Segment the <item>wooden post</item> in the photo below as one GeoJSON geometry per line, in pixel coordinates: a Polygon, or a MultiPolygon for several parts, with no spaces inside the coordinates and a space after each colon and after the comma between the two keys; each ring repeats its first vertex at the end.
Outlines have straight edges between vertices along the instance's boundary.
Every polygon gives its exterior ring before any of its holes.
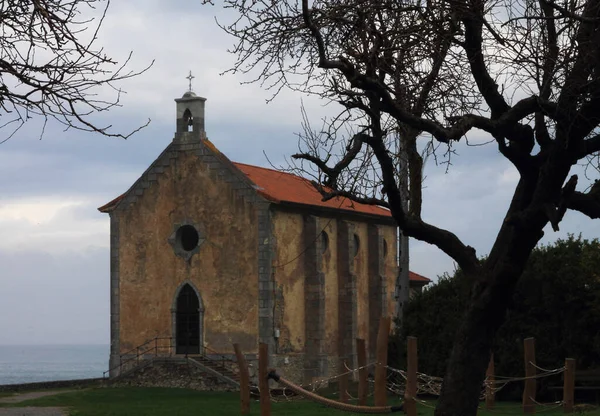
{"type": "Polygon", "coordinates": [[[271,416],[271,406],[269,386],[268,373],[268,344],[260,343],[259,346],[259,367],[258,372],[259,380],[260,400],[261,416],[271,416]]]}
{"type": "Polygon", "coordinates": [[[387,400],[386,381],[387,383],[387,359],[388,341],[391,322],[390,317],[382,317],[380,321],[376,349],[376,360],[377,362],[375,372],[374,403],[375,406],[386,406],[387,400]]]}
{"type": "Polygon", "coordinates": [[[417,346],[417,337],[408,336],[407,339],[407,381],[406,385],[404,406],[405,412],[408,416],[416,416],[417,414],[416,406],[417,380],[418,363],[417,346]]]}
{"type": "Polygon", "coordinates": [[[367,357],[366,344],[364,339],[356,338],[357,354],[359,370],[358,372],[359,376],[358,395],[358,405],[362,406],[366,405],[368,393],[368,368],[366,368],[367,362],[367,357]]]}
{"type": "Polygon", "coordinates": [[[523,414],[535,414],[536,409],[535,405],[536,387],[536,379],[534,378],[536,374],[535,359],[535,338],[530,337],[524,340],[524,351],[525,373],[526,377],[523,394],[523,414]]]}
{"type": "Polygon", "coordinates": [[[565,361],[564,384],[563,389],[563,403],[564,413],[573,413],[574,403],[574,396],[575,374],[575,359],[571,358],[567,358],[565,361]]]}
{"type": "Polygon", "coordinates": [[[339,401],[343,403],[347,403],[349,398],[347,393],[348,389],[349,377],[348,370],[344,364],[345,360],[342,358],[340,361],[340,371],[339,369],[341,375],[338,380],[339,396],[339,401]]]}
{"type": "Polygon", "coordinates": [[[241,412],[242,415],[248,415],[250,411],[250,383],[248,366],[244,356],[240,348],[239,344],[235,343],[233,345],[236,356],[239,369],[240,383],[241,412]]]}
{"type": "Polygon", "coordinates": [[[485,395],[486,409],[490,410],[493,409],[495,402],[495,398],[494,385],[495,379],[494,374],[495,370],[494,365],[494,356],[492,352],[486,373],[486,393],[485,395]]]}

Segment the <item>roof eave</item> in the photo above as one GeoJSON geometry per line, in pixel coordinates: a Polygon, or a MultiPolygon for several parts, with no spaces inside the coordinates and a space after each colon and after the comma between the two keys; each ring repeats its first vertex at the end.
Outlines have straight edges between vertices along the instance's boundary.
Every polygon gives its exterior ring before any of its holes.
{"type": "Polygon", "coordinates": [[[98,208],[97,208],[99,212],[104,213],[109,213],[113,211],[117,206],[121,200],[125,197],[126,193],[124,193],[115,198],[106,204],[98,208]]]}
{"type": "Polygon", "coordinates": [[[288,201],[281,201],[275,204],[283,207],[301,209],[305,210],[308,208],[312,211],[318,213],[338,215],[346,215],[351,217],[355,217],[378,222],[380,223],[384,223],[396,226],[396,221],[390,214],[389,216],[374,214],[339,208],[334,208],[317,205],[300,203],[288,201]]]}

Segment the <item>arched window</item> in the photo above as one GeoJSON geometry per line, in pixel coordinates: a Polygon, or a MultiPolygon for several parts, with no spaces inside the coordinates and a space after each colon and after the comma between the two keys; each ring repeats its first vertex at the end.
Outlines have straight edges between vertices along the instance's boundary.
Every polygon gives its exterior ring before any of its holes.
{"type": "Polygon", "coordinates": [[[355,257],[358,255],[360,247],[360,240],[358,235],[356,234],[354,234],[353,239],[352,249],[353,253],[353,257],[355,257]]]}
{"type": "Polygon", "coordinates": [[[322,254],[324,254],[327,250],[329,246],[329,238],[327,233],[323,230],[320,235],[320,249],[322,254]]]}

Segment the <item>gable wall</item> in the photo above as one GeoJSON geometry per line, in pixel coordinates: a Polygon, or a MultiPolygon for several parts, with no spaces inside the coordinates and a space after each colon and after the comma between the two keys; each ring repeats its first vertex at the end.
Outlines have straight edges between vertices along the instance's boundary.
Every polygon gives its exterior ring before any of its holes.
{"type": "Polygon", "coordinates": [[[126,209],[119,208],[113,215],[119,215],[119,279],[120,313],[119,322],[120,348],[121,354],[155,336],[173,336],[172,315],[176,290],[185,281],[192,282],[201,295],[204,306],[204,323],[203,340],[208,347],[219,352],[232,352],[231,342],[238,342],[246,353],[256,352],[258,340],[258,309],[257,214],[251,204],[245,201],[233,190],[232,185],[217,177],[218,170],[211,169],[193,152],[179,152],[179,157],[171,160],[169,164],[137,201],[126,209]],[[205,240],[189,262],[175,254],[168,240],[174,231],[174,226],[187,221],[197,224],[205,240]]]}

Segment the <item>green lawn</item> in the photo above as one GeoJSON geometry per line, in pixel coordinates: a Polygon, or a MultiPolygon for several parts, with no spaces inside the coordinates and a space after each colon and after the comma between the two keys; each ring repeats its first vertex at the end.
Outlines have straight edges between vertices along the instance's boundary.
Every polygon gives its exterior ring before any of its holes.
{"type": "MultiPolygon", "coordinates": [[[[165,415],[182,416],[186,415],[195,416],[211,415],[236,416],[240,414],[239,394],[235,393],[212,393],[181,389],[155,388],[97,388],[87,390],[46,397],[6,406],[53,406],[70,407],[72,416],[161,416],[165,415]]],[[[338,416],[351,414],[330,409],[323,406],[305,401],[272,403],[272,415],[307,416],[318,415],[338,416]]],[[[521,411],[517,403],[499,404],[493,412],[480,411],[480,415],[519,415],[521,411]]],[[[563,415],[562,409],[549,410],[541,406],[537,413],[544,415],[563,415]]],[[[433,415],[433,409],[419,404],[418,415],[427,416],[433,415]]],[[[251,415],[260,415],[259,402],[251,401],[251,415]]],[[[600,410],[584,413],[589,416],[600,416],[600,410]]]]}

